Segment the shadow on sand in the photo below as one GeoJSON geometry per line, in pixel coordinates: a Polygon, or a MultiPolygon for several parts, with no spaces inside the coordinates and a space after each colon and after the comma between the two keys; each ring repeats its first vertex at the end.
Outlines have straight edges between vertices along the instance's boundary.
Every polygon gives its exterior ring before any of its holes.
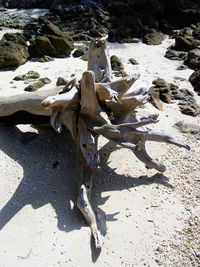
{"type": "MultiPolygon", "coordinates": [[[[57,215],[57,227],[62,231],[69,232],[87,225],[83,222],[82,216],[77,207],[71,208],[70,201],[76,202],[77,195],[76,182],[76,151],[74,143],[68,131],[65,131],[59,135],[49,128],[39,128],[37,133],[29,132],[23,133],[16,127],[8,127],[0,126],[0,149],[10,157],[23,167],[23,175],[22,179],[17,177],[11,177],[14,179],[20,179],[21,181],[12,197],[0,211],[0,230],[25,206],[30,204],[35,210],[49,203],[51,204],[57,215]]],[[[144,176],[140,177],[129,177],[117,174],[114,170],[109,168],[107,165],[108,158],[111,152],[115,150],[116,146],[110,142],[100,149],[101,163],[101,167],[104,171],[98,169],[94,181],[92,203],[94,209],[102,220],[98,220],[98,226],[102,234],[106,235],[106,221],[112,221],[117,220],[114,213],[105,215],[104,211],[97,206],[102,205],[110,197],[102,198],[101,193],[106,191],[127,190],[132,187],[137,187],[141,185],[147,185],[153,183],[161,184],[167,187],[171,187],[162,174],[157,174],[151,177],[144,176]],[[119,183],[115,183],[116,179],[122,181],[119,183]],[[104,183],[101,183],[102,179],[104,179],[104,183]]],[[[92,239],[91,242],[91,250],[93,263],[97,260],[100,253],[96,251],[92,239]]]]}

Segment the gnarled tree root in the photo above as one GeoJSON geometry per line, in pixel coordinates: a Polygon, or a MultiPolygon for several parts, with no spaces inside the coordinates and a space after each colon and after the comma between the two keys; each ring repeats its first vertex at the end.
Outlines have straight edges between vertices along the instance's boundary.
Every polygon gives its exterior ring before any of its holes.
{"type": "Polygon", "coordinates": [[[102,248],[103,244],[103,237],[99,231],[97,227],[96,218],[89,201],[90,196],[90,189],[87,189],[85,185],[83,184],[82,184],[80,189],[77,201],[77,206],[80,210],[84,217],[91,230],[91,233],[93,237],[95,242],[95,246],[98,250],[102,248]]]}

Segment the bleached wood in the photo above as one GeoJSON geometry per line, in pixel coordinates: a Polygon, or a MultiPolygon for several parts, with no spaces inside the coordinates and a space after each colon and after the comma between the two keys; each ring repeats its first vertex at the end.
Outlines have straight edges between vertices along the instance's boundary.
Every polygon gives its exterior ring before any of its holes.
{"type": "Polygon", "coordinates": [[[95,74],[95,82],[105,82],[103,83],[110,82],[112,79],[112,73],[110,60],[109,53],[107,48],[107,44],[105,40],[95,39],[93,42],[92,40],[89,46],[88,57],[88,71],[92,70],[95,74]]]}

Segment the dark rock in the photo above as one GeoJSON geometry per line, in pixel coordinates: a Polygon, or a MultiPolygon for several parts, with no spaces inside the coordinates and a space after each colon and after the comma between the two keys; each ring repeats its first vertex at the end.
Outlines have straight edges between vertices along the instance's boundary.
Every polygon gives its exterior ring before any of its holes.
{"type": "Polygon", "coordinates": [[[11,67],[17,67],[25,63],[27,63],[26,62],[30,55],[29,54],[27,46],[22,45],[11,41],[1,41],[0,44],[0,68],[11,67]]]}
{"type": "Polygon", "coordinates": [[[177,51],[174,50],[169,48],[166,52],[165,55],[165,57],[171,60],[183,60],[187,58],[187,52],[183,52],[177,51]]]}
{"type": "Polygon", "coordinates": [[[37,90],[45,85],[50,83],[51,81],[50,79],[45,77],[46,78],[42,78],[35,82],[31,84],[24,88],[26,89],[23,90],[27,91],[32,92],[37,90]]]}
{"type": "Polygon", "coordinates": [[[47,8],[51,6],[49,5],[51,5],[53,1],[51,0],[42,1],[40,0],[17,0],[19,1],[13,0],[5,0],[0,4],[4,4],[7,8],[37,8],[35,7],[40,8],[47,8]]]}
{"type": "Polygon", "coordinates": [[[113,57],[112,55],[110,59],[111,61],[111,66],[112,70],[117,71],[123,70],[124,68],[123,64],[119,58],[115,55],[113,55],[113,57]]]}
{"type": "Polygon", "coordinates": [[[177,36],[175,39],[175,49],[179,51],[183,51],[187,52],[198,47],[199,44],[200,46],[200,41],[198,41],[192,37],[187,37],[177,36]]]}
{"type": "Polygon", "coordinates": [[[86,48],[88,47],[83,46],[78,48],[73,52],[72,56],[75,57],[80,57],[84,55],[84,53],[86,53],[88,49],[86,48]]]}
{"type": "Polygon", "coordinates": [[[199,108],[197,109],[198,108],[194,108],[188,105],[180,105],[179,107],[181,112],[186,115],[192,116],[194,117],[198,115],[199,113],[199,108]]]}
{"type": "Polygon", "coordinates": [[[157,88],[159,88],[160,96],[160,100],[161,100],[166,103],[170,103],[171,101],[171,91],[168,85],[165,80],[159,78],[157,79],[152,82],[155,86],[157,88]]]}
{"type": "Polygon", "coordinates": [[[43,34],[49,35],[62,36],[63,34],[63,32],[54,24],[47,20],[41,20],[41,21],[43,24],[42,30],[43,34]]]}
{"type": "Polygon", "coordinates": [[[200,40],[200,27],[195,29],[194,29],[192,33],[192,36],[197,39],[200,40]]]}
{"type": "Polygon", "coordinates": [[[179,103],[178,103],[180,111],[184,114],[192,116],[197,116],[199,113],[199,107],[194,98],[194,96],[193,92],[189,91],[188,89],[184,88],[179,89],[178,86],[174,85],[175,84],[170,84],[170,88],[172,96],[172,99],[177,100],[179,100],[179,103]]]}
{"type": "Polygon", "coordinates": [[[47,62],[54,61],[54,59],[50,56],[45,55],[39,59],[38,62],[47,62]]]}
{"type": "Polygon", "coordinates": [[[165,36],[160,32],[154,31],[150,33],[147,33],[143,38],[143,42],[147,44],[148,45],[158,45],[162,43],[162,42],[165,38],[165,36]]]}
{"type": "Polygon", "coordinates": [[[183,64],[181,66],[180,64],[177,68],[177,70],[183,70],[187,69],[187,66],[183,64]]]}
{"type": "Polygon", "coordinates": [[[189,78],[190,83],[191,83],[194,88],[195,91],[199,94],[200,94],[200,70],[193,72],[189,78]]]}
{"type": "Polygon", "coordinates": [[[133,65],[138,65],[139,64],[134,58],[130,58],[128,62],[129,63],[131,63],[133,65]]]}
{"type": "Polygon", "coordinates": [[[175,100],[183,100],[185,99],[185,95],[184,92],[183,92],[180,90],[179,90],[178,86],[174,85],[175,84],[171,84],[169,85],[172,96],[172,99],[175,100]]]}
{"type": "Polygon", "coordinates": [[[48,38],[44,36],[39,36],[32,40],[31,39],[31,44],[29,50],[31,55],[36,57],[39,56],[47,55],[54,56],[56,53],[55,49],[48,38]]]}
{"type": "Polygon", "coordinates": [[[189,67],[195,70],[199,70],[200,68],[200,49],[195,49],[190,51],[189,50],[187,58],[184,62],[184,64],[185,64],[189,67]]]}
{"type": "Polygon", "coordinates": [[[59,77],[57,80],[56,85],[59,86],[68,84],[70,82],[68,80],[62,77],[59,77]]]}
{"type": "Polygon", "coordinates": [[[1,41],[9,41],[25,46],[27,46],[27,40],[24,36],[23,34],[19,33],[5,33],[3,36],[1,41]]]}
{"type": "Polygon", "coordinates": [[[88,52],[86,52],[86,54],[85,52],[81,58],[82,60],[87,61],[88,61],[88,52]]]}
{"type": "Polygon", "coordinates": [[[194,86],[192,87],[195,87],[197,83],[198,84],[200,81],[200,70],[196,71],[194,71],[189,78],[190,83],[194,86]]]}
{"type": "Polygon", "coordinates": [[[74,47],[72,42],[67,39],[64,38],[59,36],[47,35],[49,36],[39,36],[32,40],[31,43],[29,50],[30,50],[30,54],[35,57],[39,56],[48,55],[48,56],[63,57],[67,56],[70,54],[74,47]]]}
{"type": "Polygon", "coordinates": [[[38,72],[32,71],[31,71],[27,72],[27,73],[23,75],[19,75],[13,78],[13,80],[19,81],[21,80],[25,81],[24,80],[32,79],[36,79],[40,77],[40,74],[38,72]]]}
{"type": "Polygon", "coordinates": [[[62,57],[69,56],[71,52],[74,48],[73,42],[64,37],[54,36],[48,35],[50,36],[47,36],[53,46],[55,50],[55,56],[60,57],[62,57]]]}
{"type": "Polygon", "coordinates": [[[119,71],[114,71],[113,74],[117,77],[125,77],[129,75],[123,70],[117,70],[119,71]]]}
{"type": "Polygon", "coordinates": [[[160,100],[160,92],[159,88],[155,87],[151,87],[148,91],[149,96],[150,96],[149,100],[152,104],[154,106],[158,109],[161,110],[163,110],[163,106],[160,100]]]}

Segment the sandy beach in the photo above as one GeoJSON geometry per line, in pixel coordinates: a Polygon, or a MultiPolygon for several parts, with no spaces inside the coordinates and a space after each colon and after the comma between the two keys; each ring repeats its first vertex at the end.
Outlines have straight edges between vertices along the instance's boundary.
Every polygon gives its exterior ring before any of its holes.
{"type": "MultiPolygon", "coordinates": [[[[46,267],[59,266],[63,267],[106,266],[121,266],[125,267],[156,266],[198,266],[196,255],[200,255],[198,244],[198,219],[200,215],[199,204],[199,188],[200,164],[199,160],[200,142],[194,135],[180,133],[173,125],[179,121],[200,125],[200,116],[194,117],[185,115],[180,112],[176,100],[171,104],[163,104],[163,111],[159,111],[149,103],[139,112],[143,114],[159,113],[159,122],[149,127],[159,130],[163,130],[190,145],[190,151],[167,144],[149,142],[147,146],[148,151],[151,156],[162,161],[167,166],[167,171],[161,174],[154,170],[146,169],[143,163],[139,162],[131,151],[117,147],[101,136],[99,146],[101,158],[101,169],[96,172],[93,189],[92,204],[96,213],[100,230],[105,237],[105,243],[101,252],[97,252],[91,239],[90,230],[79,211],[75,205],[77,193],[75,185],[76,167],[76,150],[71,135],[67,130],[58,135],[51,127],[36,127],[32,125],[18,125],[14,127],[0,126],[0,267],[46,267]]],[[[182,61],[171,61],[164,57],[167,48],[175,41],[167,37],[160,46],[148,46],[140,42],[129,44],[108,43],[110,56],[116,55],[121,59],[128,74],[140,73],[141,77],[134,85],[143,84],[148,88],[152,85],[152,81],[157,78],[162,78],[183,88],[193,89],[188,79],[193,69],[177,70],[182,61]],[[129,57],[137,60],[139,65],[128,64],[129,57]]],[[[51,79],[51,83],[39,90],[47,90],[55,86],[58,77],[70,78],[73,73],[79,76],[87,69],[87,62],[71,56],[45,63],[29,61],[15,70],[0,71],[0,96],[10,96],[28,92],[24,92],[25,85],[23,81],[13,81],[13,77],[26,73],[30,70],[39,72],[41,77],[47,77],[51,79]]],[[[200,105],[200,97],[195,94],[195,98],[200,105]]]]}

